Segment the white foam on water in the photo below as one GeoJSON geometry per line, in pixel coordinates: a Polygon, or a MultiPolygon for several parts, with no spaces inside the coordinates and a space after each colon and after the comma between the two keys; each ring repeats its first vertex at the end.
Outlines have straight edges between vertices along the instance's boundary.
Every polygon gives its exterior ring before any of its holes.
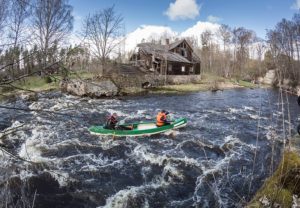
{"type": "Polygon", "coordinates": [[[245,110],[254,111],[256,110],[252,107],[246,106],[243,107],[245,110]]]}
{"type": "MultiPolygon", "coordinates": [[[[167,186],[168,184],[169,183],[165,183],[160,177],[160,180],[152,182],[151,183],[136,187],[129,187],[126,189],[118,191],[116,194],[106,199],[106,205],[97,207],[100,208],[121,208],[128,207],[128,200],[135,198],[142,195],[143,196],[145,195],[144,190],[147,189],[154,189],[154,190],[162,186],[167,186]]],[[[146,199],[142,207],[149,207],[149,203],[146,199]]]]}
{"type": "Polygon", "coordinates": [[[139,115],[146,114],[147,110],[138,110],[137,113],[139,115]]]}
{"type": "Polygon", "coordinates": [[[19,152],[19,156],[22,158],[29,160],[33,162],[44,162],[55,161],[55,159],[46,158],[41,156],[42,154],[42,150],[45,149],[50,149],[48,145],[45,143],[45,139],[50,139],[51,135],[56,134],[52,131],[49,131],[44,128],[36,128],[32,130],[32,136],[26,139],[25,143],[23,143],[19,152]]]}
{"type": "Polygon", "coordinates": [[[229,135],[225,137],[223,146],[227,144],[231,144],[233,147],[235,144],[239,144],[243,147],[241,147],[242,149],[246,147],[251,148],[249,149],[253,151],[257,148],[256,146],[252,144],[248,144],[243,142],[238,138],[233,136],[234,135],[229,135]]]}
{"type": "MultiPolygon", "coordinates": [[[[232,158],[236,158],[238,157],[236,152],[232,152],[232,153],[225,156],[222,160],[212,163],[207,167],[203,164],[202,169],[203,173],[199,176],[197,177],[195,190],[194,191],[194,199],[196,202],[200,202],[202,198],[202,196],[197,195],[199,188],[200,190],[203,184],[207,184],[209,185],[207,181],[203,181],[205,179],[211,175],[213,176],[213,180],[210,184],[211,188],[211,190],[215,196],[215,197],[218,201],[220,207],[226,207],[227,202],[223,200],[221,196],[224,195],[220,192],[219,187],[220,184],[222,187],[222,181],[218,179],[219,175],[223,175],[227,174],[225,172],[229,163],[232,158]]],[[[205,205],[203,206],[205,207],[209,207],[207,202],[206,200],[203,202],[207,204],[205,205]]]]}
{"type": "Polygon", "coordinates": [[[118,116],[122,116],[129,117],[130,115],[131,114],[123,113],[122,111],[111,109],[107,109],[107,110],[110,114],[117,113],[118,116]]]}
{"type": "Polygon", "coordinates": [[[39,110],[44,108],[43,104],[40,102],[34,102],[28,106],[30,108],[28,109],[35,110],[39,110]]]}
{"type": "Polygon", "coordinates": [[[243,111],[243,110],[235,108],[228,108],[228,111],[232,113],[239,113],[243,111]]]}
{"type": "Polygon", "coordinates": [[[118,160],[116,160],[108,163],[108,160],[107,162],[103,162],[99,164],[95,165],[88,164],[82,167],[81,167],[80,171],[85,171],[89,172],[93,171],[96,172],[100,170],[98,169],[110,167],[118,168],[122,168],[123,166],[123,164],[124,160],[122,159],[118,160]]]}
{"type": "Polygon", "coordinates": [[[246,115],[248,115],[251,119],[258,120],[259,119],[263,120],[267,120],[268,118],[261,116],[260,116],[257,114],[246,113],[246,115]]]}
{"type": "Polygon", "coordinates": [[[101,136],[101,138],[99,138],[99,143],[100,147],[104,150],[107,150],[113,148],[113,147],[121,145],[122,141],[122,140],[115,139],[114,140],[112,136],[101,136]]]}
{"type": "Polygon", "coordinates": [[[236,120],[237,119],[236,116],[231,116],[227,117],[229,120],[236,120]]]}
{"type": "Polygon", "coordinates": [[[11,129],[20,127],[25,124],[23,123],[22,123],[19,121],[14,121],[11,126],[4,130],[11,129]]]}
{"type": "Polygon", "coordinates": [[[18,122],[20,121],[15,121],[12,125],[4,130],[4,134],[7,133],[6,139],[7,141],[11,141],[16,140],[25,141],[28,135],[25,133],[24,129],[26,129],[31,126],[26,124],[25,124],[18,122]],[[12,133],[13,132],[15,133],[12,133]]]}
{"type": "MultiPolygon", "coordinates": [[[[58,148],[59,147],[63,147],[72,145],[73,146],[90,147],[97,147],[97,145],[94,145],[88,142],[81,141],[79,138],[68,138],[70,139],[63,140],[56,143],[50,146],[53,148],[54,147],[58,148]]],[[[68,133],[69,132],[64,133],[67,135],[68,133]]]]}
{"type": "Polygon", "coordinates": [[[209,118],[209,115],[207,114],[201,114],[200,116],[200,120],[201,119],[209,118]]]}
{"type": "Polygon", "coordinates": [[[63,187],[68,185],[68,182],[75,181],[74,179],[70,178],[68,173],[57,170],[52,171],[46,170],[43,171],[46,172],[47,172],[59,183],[60,187],[63,187]]]}
{"type": "Polygon", "coordinates": [[[273,141],[281,141],[281,139],[280,135],[278,135],[273,126],[268,126],[266,129],[268,130],[266,134],[267,139],[273,141]]]}
{"type": "Polygon", "coordinates": [[[248,114],[250,118],[256,120],[260,119],[262,118],[258,115],[248,114]]]}
{"type": "Polygon", "coordinates": [[[166,162],[170,161],[171,160],[175,162],[177,161],[182,162],[186,164],[197,166],[199,166],[200,165],[196,159],[186,157],[182,158],[180,158],[170,157],[165,154],[161,155],[154,154],[149,152],[145,146],[139,145],[135,147],[130,156],[133,156],[138,162],[140,159],[141,163],[143,161],[151,162],[149,163],[154,164],[161,166],[166,162]]]}
{"type": "Polygon", "coordinates": [[[189,201],[193,200],[193,197],[183,200],[179,200],[181,201],[175,200],[171,201],[170,205],[172,206],[170,207],[183,207],[183,204],[189,201]]]}
{"type": "Polygon", "coordinates": [[[49,108],[51,109],[48,110],[54,111],[58,111],[62,109],[64,109],[69,107],[71,106],[67,103],[58,103],[53,106],[49,108]]]}
{"type": "Polygon", "coordinates": [[[36,176],[36,174],[34,174],[31,172],[30,172],[26,169],[22,169],[19,174],[18,174],[21,180],[24,180],[31,177],[36,176]]]}
{"type": "Polygon", "coordinates": [[[242,142],[238,139],[240,138],[234,137],[233,135],[230,135],[226,136],[224,140],[226,142],[224,143],[234,142],[238,143],[242,142]]]}
{"type": "MultiPolygon", "coordinates": [[[[11,126],[4,129],[0,132],[0,138],[7,134],[8,134],[16,129],[21,128],[23,126],[25,126],[25,124],[18,121],[14,121],[11,126]]],[[[1,143],[3,143],[1,139],[0,142],[1,143]]],[[[15,136],[14,139],[17,139],[15,136]]]]}
{"type": "Polygon", "coordinates": [[[186,143],[191,142],[197,144],[201,147],[208,147],[210,149],[214,148],[212,147],[214,146],[210,144],[206,144],[198,140],[190,139],[188,140],[186,140],[181,142],[177,144],[174,150],[182,150],[182,146],[186,143]]]}
{"type": "Polygon", "coordinates": [[[164,179],[166,175],[170,175],[172,176],[171,178],[169,177],[168,181],[172,181],[173,180],[172,177],[177,177],[175,178],[182,180],[183,182],[184,177],[183,175],[172,163],[168,162],[164,167],[162,175],[162,176],[164,179]]]}
{"type": "Polygon", "coordinates": [[[222,111],[222,113],[218,111],[211,109],[206,109],[202,111],[205,112],[206,112],[210,114],[215,114],[219,115],[223,113],[222,111]]]}
{"type": "MultiPolygon", "coordinates": [[[[58,182],[61,187],[66,186],[70,181],[74,181],[75,180],[70,178],[68,173],[60,171],[61,170],[53,170],[49,171],[48,169],[44,169],[43,172],[47,172],[58,182]]],[[[19,176],[21,180],[25,180],[34,176],[38,176],[39,175],[35,174],[27,169],[22,169],[19,174],[15,175],[18,176],[19,176]]]]}
{"type": "Polygon", "coordinates": [[[174,137],[180,134],[180,131],[176,130],[171,130],[173,129],[169,130],[163,133],[164,135],[169,136],[174,136],[174,137]]]}

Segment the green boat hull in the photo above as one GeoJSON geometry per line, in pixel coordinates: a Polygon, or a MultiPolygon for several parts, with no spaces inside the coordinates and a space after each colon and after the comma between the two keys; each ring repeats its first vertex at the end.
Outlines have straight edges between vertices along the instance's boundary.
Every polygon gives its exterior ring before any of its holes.
{"type": "Polygon", "coordinates": [[[93,126],[89,128],[89,131],[93,134],[102,135],[123,136],[145,136],[162,133],[173,129],[177,129],[186,126],[187,122],[187,119],[183,118],[179,118],[181,119],[177,119],[170,124],[161,127],[157,127],[155,123],[156,122],[145,122],[120,125],[126,127],[131,126],[134,128],[131,130],[121,130],[113,129],[115,130],[107,129],[106,129],[102,126],[93,126]]]}

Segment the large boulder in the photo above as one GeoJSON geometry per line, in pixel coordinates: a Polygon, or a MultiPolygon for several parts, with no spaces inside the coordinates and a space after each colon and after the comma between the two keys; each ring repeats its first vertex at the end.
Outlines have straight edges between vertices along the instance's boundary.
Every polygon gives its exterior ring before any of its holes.
{"type": "Polygon", "coordinates": [[[117,86],[110,80],[93,81],[81,80],[65,80],[61,82],[60,86],[62,91],[75,95],[81,96],[98,97],[109,96],[113,96],[118,95],[119,90],[117,86]]]}
{"type": "Polygon", "coordinates": [[[263,80],[263,83],[266,84],[271,85],[275,82],[276,78],[276,71],[274,70],[269,70],[266,74],[263,80]]]}
{"type": "Polygon", "coordinates": [[[300,86],[299,84],[296,88],[296,92],[297,96],[300,96],[300,86]]]}
{"type": "Polygon", "coordinates": [[[22,93],[20,96],[20,98],[26,101],[32,101],[30,102],[36,101],[38,100],[38,96],[37,93],[33,92],[28,93],[28,92],[26,93],[22,93]]]}

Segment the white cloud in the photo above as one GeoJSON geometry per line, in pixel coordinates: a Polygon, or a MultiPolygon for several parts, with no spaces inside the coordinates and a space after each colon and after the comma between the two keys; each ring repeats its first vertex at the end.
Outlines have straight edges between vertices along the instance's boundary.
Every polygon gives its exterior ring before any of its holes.
{"type": "MultiPolygon", "coordinates": [[[[144,40],[146,42],[151,42],[151,40],[162,40],[165,38],[169,38],[172,42],[176,38],[180,38],[191,37],[196,39],[199,45],[201,39],[200,37],[203,32],[209,30],[214,34],[218,30],[220,25],[216,23],[207,22],[203,22],[199,21],[193,26],[181,33],[176,32],[172,28],[164,26],[150,25],[145,25],[141,26],[132,32],[127,34],[126,36],[124,46],[125,44],[125,51],[128,52],[135,50],[136,46],[144,40]]],[[[217,38],[216,36],[213,37],[217,38]]]]}
{"type": "Polygon", "coordinates": [[[198,5],[196,1],[197,0],[175,0],[175,2],[174,3],[170,3],[169,8],[163,13],[166,15],[172,20],[176,20],[183,19],[181,20],[188,19],[193,19],[199,15],[201,6],[198,5]]]}
{"type": "MultiPolygon", "coordinates": [[[[212,34],[215,34],[218,30],[220,26],[219,24],[215,23],[208,22],[204,22],[198,21],[195,25],[189,28],[185,31],[181,33],[181,36],[184,37],[191,37],[197,40],[198,44],[202,43],[201,42],[201,38],[200,38],[202,33],[208,30],[212,32],[212,34]]],[[[214,36],[215,39],[218,37],[215,35],[214,36]]],[[[215,40],[217,42],[219,40],[215,40]]]]}
{"type": "Polygon", "coordinates": [[[207,21],[209,22],[216,23],[222,21],[222,18],[221,18],[214,16],[210,15],[207,17],[207,21]]]}
{"type": "Polygon", "coordinates": [[[293,4],[291,8],[294,9],[298,9],[296,10],[300,9],[300,0],[296,0],[294,4],[293,4]]]}
{"type": "Polygon", "coordinates": [[[142,25],[134,31],[126,35],[125,46],[125,51],[130,51],[134,50],[136,46],[144,40],[146,42],[151,42],[151,40],[159,40],[163,38],[172,38],[178,35],[178,33],[174,31],[169,27],[164,26],[148,25],[142,25]]]}

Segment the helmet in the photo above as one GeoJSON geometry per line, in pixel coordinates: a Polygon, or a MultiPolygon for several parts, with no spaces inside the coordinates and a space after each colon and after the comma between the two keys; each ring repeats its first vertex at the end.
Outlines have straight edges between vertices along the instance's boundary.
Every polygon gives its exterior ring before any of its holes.
{"type": "Polygon", "coordinates": [[[165,110],[162,110],[161,112],[166,114],[167,116],[169,113],[169,112],[165,110]]]}

